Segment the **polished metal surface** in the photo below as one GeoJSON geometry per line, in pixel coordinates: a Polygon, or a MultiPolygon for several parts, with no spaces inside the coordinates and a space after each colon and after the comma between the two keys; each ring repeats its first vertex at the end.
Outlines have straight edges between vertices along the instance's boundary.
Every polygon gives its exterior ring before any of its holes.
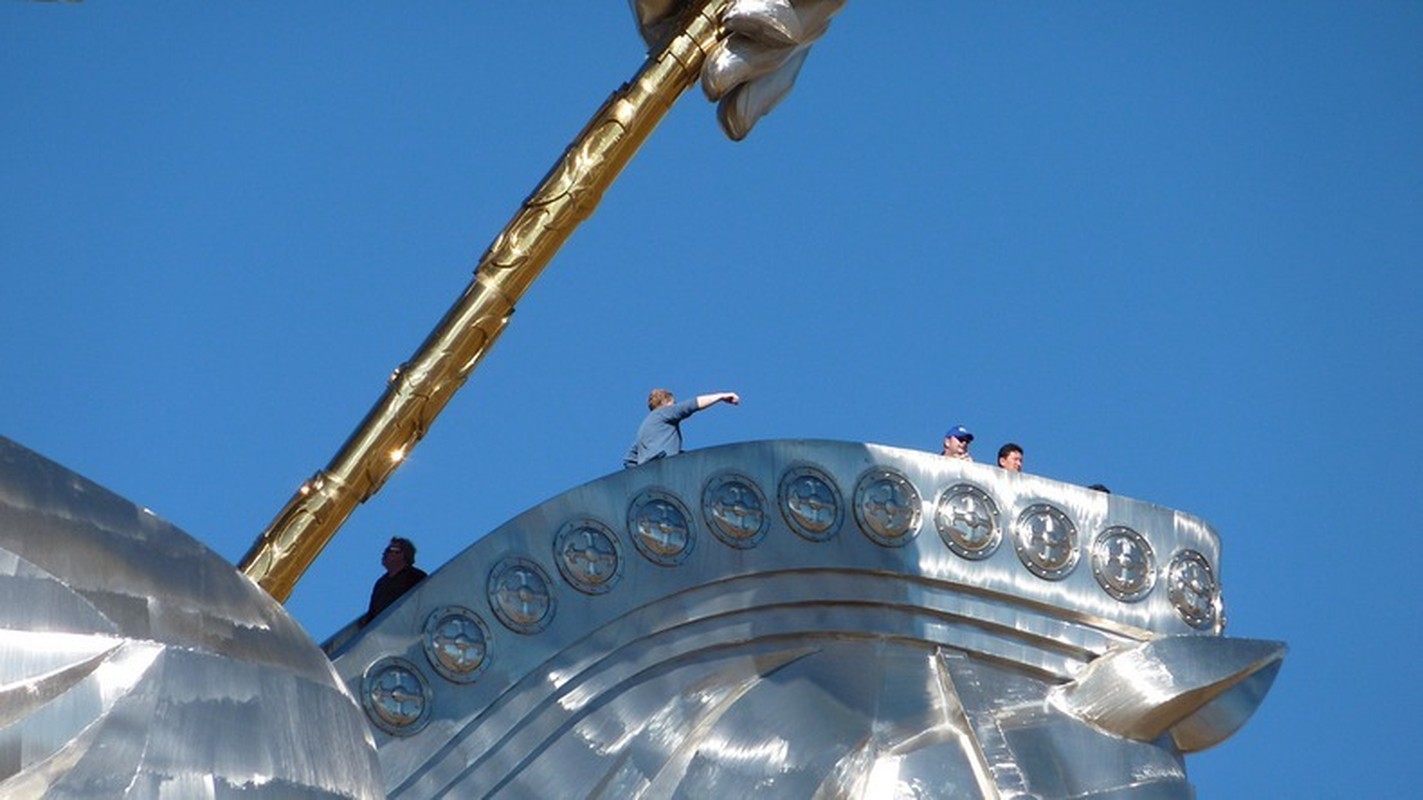
{"type": "MultiPolygon", "coordinates": [[[[846,0],[729,0],[720,16],[723,32],[706,60],[702,73],[702,87],[708,99],[718,103],[718,120],[726,136],[739,141],[790,92],[811,46],[827,32],[832,18],[844,5],[846,0]]],[[[629,0],[645,40],[655,48],[676,28],[677,15],[690,3],[685,0],[629,0]]]]}
{"type": "Polygon", "coordinates": [[[1048,503],[1037,503],[1024,510],[1015,524],[1015,544],[1019,557],[1025,566],[1038,577],[1050,580],[1062,579],[1073,571],[1080,557],[1077,528],[1064,511],[1048,503]]]}
{"type": "Polygon", "coordinates": [[[475,612],[460,606],[452,606],[434,611],[428,616],[423,634],[423,642],[427,659],[431,665],[442,677],[457,683],[468,683],[478,678],[486,664],[487,644],[490,635],[488,627],[475,612]]]}
{"type": "Polygon", "coordinates": [[[1219,610],[1220,602],[1217,584],[1208,558],[1196,550],[1186,549],[1175,554],[1167,571],[1170,598],[1184,620],[1196,628],[1207,628],[1217,624],[1221,617],[1219,610]]]}
{"type": "Polygon", "coordinates": [[[856,520],[862,532],[873,541],[885,546],[902,546],[912,540],[919,532],[923,509],[918,491],[906,477],[892,470],[874,468],[863,475],[857,483],[854,508],[856,520]]]}
{"type": "MultiPolygon", "coordinates": [[[[0,438],[0,795],[7,797],[338,798],[399,797],[903,797],[1190,798],[1183,755],[1218,744],[1243,725],[1266,694],[1284,659],[1283,644],[1224,638],[1218,538],[1202,520],[1139,501],[924,453],[836,442],[763,442],[690,453],[606,477],[541,504],[469,548],[371,625],[328,642],[330,663],[269,596],[282,599],[356,505],[371,496],[403,461],[501,333],[520,298],[670,105],[700,72],[729,135],[738,139],[790,89],[802,61],[844,0],[714,0],[700,4],[630,86],[614,94],[482,257],[473,281],[326,469],[302,486],[243,561],[254,585],[180,531],[72,474],[0,438]]],[[[645,33],[691,3],[633,0],[645,33]]]]}
{"type": "Polygon", "coordinates": [[[762,541],[769,530],[771,521],[765,496],[753,480],[734,472],[723,472],[709,480],[703,494],[703,514],[713,534],[726,544],[741,549],[753,548],[762,541]]]}
{"type": "Polygon", "coordinates": [[[279,601],[286,601],[298,580],[356,507],[376,493],[409,455],[504,330],[518,302],[576,228],[594,212],[602,196],[676,100],[696,79],[720,32],[719,17],[728,0],[705,0],[687,4],[675,14],[675,34],[649,59],[633,79],[615,92],[601,107],[481,257],[473,280],[408,362],[395,369],[383,394],[325,468],[299,487],[242,560],[240,568],[279,601]]]}
{"type": "Polygon", "coordinates": [[[782,514],[789,527],[798,534],[813,541],[824,541],[834,536],[839,530],[845,512],[840,493],[833,480],[813,466],[798,465],[786,471],[779,482],[778,498],[782,514]]]}
{"type": "Polygon", "coordinates": [[[991,557],[1001,543],[1002,531],[998,506],[983,489],[968,483],[959,483],[949,487],[941,493],[935,509],[936,526],[946,545],[958,555],[973,560],[991,557]]]}
{"type": "Polygon", "coordinates": [[[1138,600],[1149,594],[1155,585],[1156,571],[1154,552],[1145,537],[1128,527],[1116,526],[1105,530],[1097,536],[1091,554],[1093,573],[1105,592],[1119,600],[1128,601],[1138,600]]]}
{"type": "Polygon", "coordinates": [[[561,575],[573,586],[583,592],[599,594],[612,590],[621,576],[622,555],[618,537],[611,529],[594,519],[579,519],[565,524],[555,537],[556,565],[561,575]]]}
{"type": "Polygon", "coordinates": [[[0,798],[374,798],[384,796],[366,716],[335,674],[328,660],[281,606],[214,553],[163,520],[8,440],[0,437],[0,798]]]}
{"type": "Polygon", "coordinates": [[[417,586],[372,627],[330,643],[337,671],[369,710],[387,789],[393,797],[738,797],[756,794],[791,797],[1190,798],[1183,756],[1233,734],[1261,701],[1283,660],[1283,644],[1223,638],[1218,536],[1198,518],[1129,498],[921,452],[849,443],[783,440],[694,451],[615,473],[547,501],[483,538],[417,586]]]}
{"type": "Polygon", "coordinates": [[[1148,742],[1168,734],[1179,749],[1191,753],[1217,744],[1242,726],[1269,687],[1281,665],[1282,649],[1277,643],[1234,639],[1169,636],[1115,652],[1094,661],[1076,680],[1055,690],[1055,698],[1062,707],[1102,728],[1125,737],[1148,742]]]}

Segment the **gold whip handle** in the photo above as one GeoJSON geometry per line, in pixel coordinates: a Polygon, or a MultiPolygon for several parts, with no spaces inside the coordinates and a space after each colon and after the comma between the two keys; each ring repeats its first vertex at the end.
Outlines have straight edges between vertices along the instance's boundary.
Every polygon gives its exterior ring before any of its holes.
{"type": "Polygon", "coordinates": [[[289,597],[295,585],[358,504],[374,495],[410,452],[506,327],[515,305],[574,230],[595,209],[607,189],[680,95],[694,83],[717,36],[720,14],[727,0],[707,0],[689,14],[681,31],[658,53],[651,56],[632,81],[611,95],[482,256],[471,283],[410,360],[395,370],[382,396],[325,469],[303,484],[253,545],[238,567],[281,603],[289,597]]]}

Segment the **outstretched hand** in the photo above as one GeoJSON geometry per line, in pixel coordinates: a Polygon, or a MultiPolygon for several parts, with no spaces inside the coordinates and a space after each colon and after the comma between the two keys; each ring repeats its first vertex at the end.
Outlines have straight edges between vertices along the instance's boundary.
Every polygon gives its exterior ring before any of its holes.
{"type": "Polygon", "coordinates": [[[719,392],[700,395],[696,399],[696,404],[698,409],[703,409],[720,402],[724,402],[737,406],[740,402],[739,394],[732,392],[719,392]]]}
{"type": "MultiPolygon", "coordinates": [[[[707,97],[718,104],[718,119],[727,137],[739,141],[788,94],[813,43],[827,31],[831,18],[844,6],[845,0],[731,0],[722,17],[723,35],[703,66],[702,85],[707,97]]],[[[672,32],[668,30],[692,0],[630,0],[644,40],[655,47],[672,32]]]]}

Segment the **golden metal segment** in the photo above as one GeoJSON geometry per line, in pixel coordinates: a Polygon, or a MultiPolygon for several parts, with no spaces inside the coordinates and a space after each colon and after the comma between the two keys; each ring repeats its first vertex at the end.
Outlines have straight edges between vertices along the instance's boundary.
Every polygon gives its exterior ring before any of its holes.
{"type": "Polygon", "coordinates": [[[507,325],[514,306],[573,231],[595,209],[601,197],[678,97],[696,81],[706,56],[716,42],[721,12],[729,0],[707,0],[689,13],[681,32],[646,62],[634,79],[612,94],[482,256],[471,283],[410,360],[395,371],[383,395],[326,468],[302,485],[242,559],[239,568],[279,601],[285,602],[298,580],[359,503],[374,495],[419,441],[507,325]]]}

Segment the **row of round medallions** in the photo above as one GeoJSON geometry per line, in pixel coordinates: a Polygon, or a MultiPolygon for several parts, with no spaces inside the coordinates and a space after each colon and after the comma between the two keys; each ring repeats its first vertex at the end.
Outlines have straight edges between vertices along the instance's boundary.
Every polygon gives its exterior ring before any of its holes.
{"type": "MultiPolygon", "coordinates": [[[[857,526],[869,540],[886,547],[903,546],[919,534],[923,506],[920,493],[902,473],[884,468],[872,468],[857,480],[852,507],[857,526]]],[[[605,524],[590,517],[577,517],[563,524],[553,538],[553,555],[558,571],[567,583],[587,595],[609,592],[621,577],[624,562],[618,536],[605,524]]],[[[983,488],[961,481],[942,490],[935,503],[934,522],[941,539],[958,556],[971,560],[985,560],[997,551],[1003,537],[999,506],[983,488]]],[[[480,615],[460,605],[437,608],[427,618],[422,637],[425,655],[438,674],[455,683],[473,682],[487,666],[490,631],[480,615]]],[[[552,621],[555,604],[551,577],[536,561],[512,556],[496,564],[487,581],[488,603],[503,626],[523,635],[539,632],[552,621]]],[[[670,567],[684,562],[695,546],[693,515],[676,495],[656,487],[639,492],[628,508],[627,529],[638,552],[652,563],[670,567]]],[[[1049,581],[1062,580],[1076,568],[1081,552],[1077,526],[1062,509],[1041,501],[1023,508],[1013,525],[1015,550],[1021,563],[1036,576],[1049,581]]],[[[721,472],[707,482],[700,502],[706,524],[720,541],[738,549],[754,548],[772,526],[766,498],[754,481],[736,472],[721,472]]],[[[407,736],[422,727],[431,692],[419,670],[403,658],[380,659],[366,670],[362,696],[368,714],[380,729],[407,736]]],[[[1125,603],[1145,599],[1157,583],[1155,551],[1143,535],[1128,527],[1112,525],[1099,533],[1090,548],[1093,575],[1105,593],[1125,603]]],[[[785,523],[799,536],[816,543],[834,538],[844,521],[844,506],[837,484],[821,469],[803,464],[785,471],[778,488],[777,503],[785,523]]],[[[1184,549],[1176,552],[1165,572],[1170,600],[1185,623],[1204,630],[1218,618],[1218,589],[1210,563],[1199,551],[1184,549]]]]}

